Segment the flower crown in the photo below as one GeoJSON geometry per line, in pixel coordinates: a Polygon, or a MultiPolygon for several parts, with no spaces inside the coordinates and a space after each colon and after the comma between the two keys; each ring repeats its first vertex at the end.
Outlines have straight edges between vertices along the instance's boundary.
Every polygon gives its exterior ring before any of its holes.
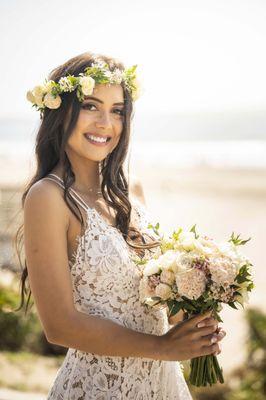
{"type": "Polygon", "coordinates": [[[98,59],[90,66],[85,69],[84,73],[80,73],[77,77],[70,75],[63,77],[62,76],[58,82],[51,80],[46,80],[44,84],[36,86],[32,90],[27,92],[27,100],[31,102],[38,111],[43,111],[46,107],[50,109],[56,109],[60,107],[62,100],[60,96],[61,93],[71,92],[75,90],[78,98],[81,103],[84,99],[84,96],[88,96],[92,94],[96,83],[101,84],[119,84],[123,81],[131,96],[132,100],[135,101],[139,97],[140,91],[139,83],[136,77],[136,71],[137,65],[122,70],[116,67],[112,72],[107,63],[99,59],[98,59]]]}

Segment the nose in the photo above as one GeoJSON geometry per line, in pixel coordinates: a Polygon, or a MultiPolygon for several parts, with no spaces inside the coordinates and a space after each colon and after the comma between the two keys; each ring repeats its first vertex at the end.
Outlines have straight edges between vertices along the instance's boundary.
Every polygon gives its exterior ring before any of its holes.
{"type": "Polygon", "coordinates": [[[104,129],[110,128],[112,127],[111,120],[108,112],[102,112],[99,117],[96,121],[95,124],[97,128],[106,128],[104,129]]]}

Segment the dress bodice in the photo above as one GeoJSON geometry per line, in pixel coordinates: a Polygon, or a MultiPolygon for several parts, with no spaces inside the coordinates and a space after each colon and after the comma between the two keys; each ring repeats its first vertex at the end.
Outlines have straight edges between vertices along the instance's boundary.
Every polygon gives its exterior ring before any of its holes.
{"type": "MultiPolygon", "coordinates": [[[[125,241],[121,232],[116,228],[110,225],[96,209],[86,206],[80,198],[79,200],[86,211],[86,224],[84,234],[77,238],[77,248],[73,258],[69,263],[71,274],[74,303],[77,310],[84,313],[110,319],[116,323],[137,331],[158,335],[166,333],[169,328],[166,309],[153,309],[141,303],[139,297],[139,285],[143,266],[135,264],[136,253],[125,241]]],[[[114,357],[100,356],[96,354],[87,353],[74,349],[69,349],[63,364],[59,371],[54,385],[49,394],[48,399],[99,399],[144,399],[174,399],[191,400],[179,363],[154,360],[148,358],[114,357]]],[[[143,205],[136,200],[132,204],[132,223],[143,233],[147,233],[152,237],[152,233],[148,226],[151,218],[143,205]]],[[[145,250],[145,258],[154,252],[145,250]]]]}

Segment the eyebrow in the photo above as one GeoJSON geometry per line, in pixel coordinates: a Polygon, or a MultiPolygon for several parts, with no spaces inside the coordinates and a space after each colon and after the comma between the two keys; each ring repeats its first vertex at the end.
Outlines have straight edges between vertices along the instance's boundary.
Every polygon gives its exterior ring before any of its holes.
{"type": "MultiPolygon", "coordinates": [[[[95,97],[91,96],[85,96],[84,100],[90,100],[88,99],[95,100],[95,101],[100,103],[103,104],[105,103],[101,100],[95,97]]],[[[116,102],[118,103],[113,103],[113,105],[124,105],[124,102],[116,102]]]]}

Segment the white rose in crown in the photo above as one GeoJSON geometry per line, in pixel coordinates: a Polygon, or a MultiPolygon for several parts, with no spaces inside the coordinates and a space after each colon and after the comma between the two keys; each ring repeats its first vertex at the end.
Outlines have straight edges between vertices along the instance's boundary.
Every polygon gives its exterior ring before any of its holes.
{"type": "Polygon", "coordinates": [[[43,97],[46,92],[46,91],[44,87],[45,86],[39,85],[33,88],[32,92],[31,92],[34,98],[34,102],[38,105],[36,106],[42,107],[43,105],[43,97]]]}
{"type": "Polygon", "coordinates": [[[28,91],[26,96],[27,100],[34,104],[35,102],[35,98],[32,92],[33,91],[28,91]]]}
{"type": "Polygon", "coordinates": [[[95,80],[89,76],[81,76],[79,80],[79,85],[80,83],[82,93],[86,96],[91,95],[95,86],[95,80]]]}
{"type": "Polygon", "coordinates": [[[51,93],[47,93],[44,98],[44,102],[43,100],[45,106],[51,109],[56,109],[60,107],[61,103],[61,99],[59,95],[58,94],[55,98],[51,93]]]}

